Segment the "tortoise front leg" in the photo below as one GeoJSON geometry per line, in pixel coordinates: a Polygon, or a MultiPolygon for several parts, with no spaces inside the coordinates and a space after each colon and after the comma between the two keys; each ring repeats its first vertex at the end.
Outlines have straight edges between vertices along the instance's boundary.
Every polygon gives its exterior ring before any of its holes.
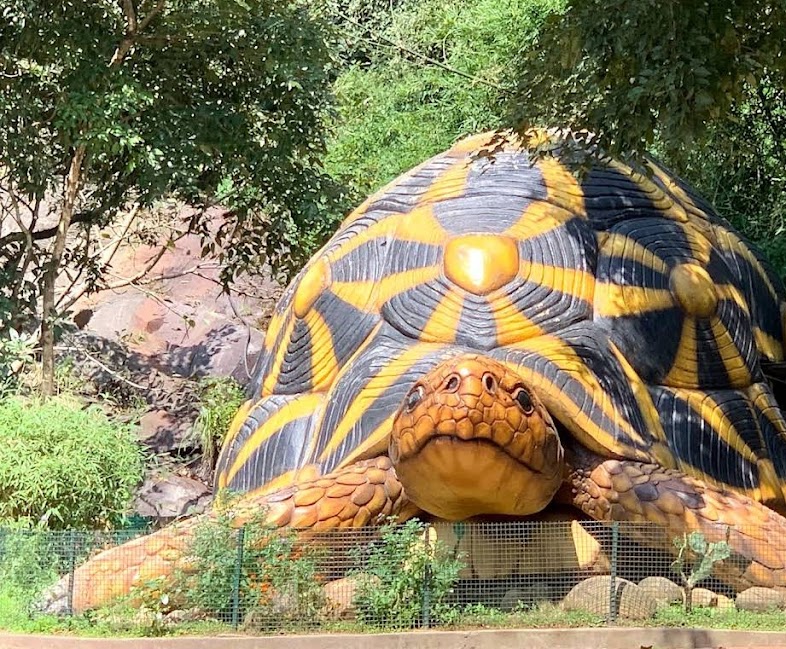
{"type": "Polygon", "coordinates": [[[728,539],[733,556],[716,566],[715,575],[739,591],[751,586],[786,586],[786,519],[760,503],[733,491],[700,482],[679,471],[641,462],[599,458],[582,451],[571,458],[573,467],[560,497],[599,521],[628,521],[653,525],[632,525],[620,529],[623,533],[646,545],[674,552],[673,538],[695,531],[702,533],[708,542],[724,541],[728,539]]]}
{"type": "Polygon", "coordinates": [[[242,499],[233,510],[238,526],[251,519],[265,506],[268,511],[267,522],[278,527],[305,528],[321,530],[381,524],[387,516],[395,516],[400,522],[410,518],[421,511],[408,500],[388,456],[359,462],[319,477],[298,483],[270,494],[257,496],[250,495],[242,499]]]}
{"type": "MultiPolygon", "coordinates": [[[[301,482],[269,494],[247,494],[231,509],[233,524],[238,527],[255,518],[263,508],[267,508],[267,522],[275,526],[316,530],[362,526],[380,524],[387,516],[395,516],[401,521],[413,517],[420,510],[409,502],[388,457],[381,457],[350,465],[323,476],[301,482]]],[[[73,608],[77,613],[100,606],[129,593],[133,587],[140,586],[154,578],[169,576],[184,560],[195,526],[212,514],[206,514],[172,524],[156,532],[102,552],[75,570],[73,608]]],[[[69,586],[67,576],[43,596],[41,609],[54,613],[64,611],[69,586]]]]}

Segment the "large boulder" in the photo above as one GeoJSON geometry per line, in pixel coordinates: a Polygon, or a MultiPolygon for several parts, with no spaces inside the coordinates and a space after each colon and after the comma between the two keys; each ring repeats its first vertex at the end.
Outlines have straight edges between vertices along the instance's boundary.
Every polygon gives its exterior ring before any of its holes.
{"type": "Polygon", "coordinates": [[[212,499],[212,492],[206,485],[198,481],[187,477],[174,475],[148,477],[138,492],[135,503],[135,512],[143,517],[160,519],[164,522],[185,516],[204,512],[212,499]]]}
{"type": "MultiPolygon", "coordinates": [[[[269,278],[241,276],[230,294],[224,293],[219,281],[220,267],[216,264],[200,258],[200,238],[196,234],[183,237],[166,249],[142,283],[132,282],[111,291],[103,291],[82,299],[74,307],[80,328],[108,340],[125,342],[130,351],[146,357],[152,366],[165,373],[188,377],[208,375],[215,376],[232,376],[242,383],[248,381],[247,366],[252,365],[260,349],[266,318],[282,288],[269,278]]],[[[112,271],[115,276],[135,277],[159,255],[161,241],[146,245],[122,245],[112,259],[112,271]]],[[[218,212],[204,217],[216,219],[218,212]]]]}
{"type": "Polygon", "coordinates": [[[783,609],[786,607],[786,602],[782,593],[773,589],[761,587],[752,587],[741,592],[737,595],[735,603],[738,609],[747,611],[760,612],[783,609]]]}
{"type": "Polygon", "coordinates": [[[719,601],[719,596],[711,590],[704,588],[694,588],[691,592],[691,599],[693,607],[718,607],[719,601]]]}
{"type": "MultiPolygon", "coordinates": [[[[207,478],[212,468],[197,461],[202,449],[193,427],[199,411],[201,377],[233,377],[242,387],[248,383],[261,350],[265,329],[282,287],[267,274],[239,276],[230,293],[223,292],[220,280],[221,267],[213,260],[200,258],[201,238],[195,234],[180,237],[172,244],[168,242],[170,228],[177,230],[190,215],[187,209],[175,202],[163,205],[153,213],[139,212],[129,223],[127,241],[106,247],[112,257],[100,261],[109,265],[112,289],[81,296],[73,306],[73,325],[58,344],[58,361],[70,362],[78,390],[85,399],[107,403],[107,395],[132,424],[139,423],[139,439],[146,448],[163,459],[163,465],[188,465],[194,477],[207,478]]],[[[139,513],[168,520],[202,504],[204,488],[178,479],[163,481],[151,475],[139,491],[139,513]]],[[[213,232],[221,221],[220,211],[212,209],[199,218],[213,232]]],[[[118,233],[106,232],[109,241],[118,233]]]]}
{"type": "Polygon", "coordinates": [[[672,604],[682,604],[684,597],[683,589],[678,585],[672,581],[664,577],[656,576],[651,576],[645,578],[639,582],[638,586],[645,592],[654,598],[659,606],[668,606],[672,604]]]}
{"type": "Polygon", "coordinates": [[[358,585],[358,581],[356,577],[346,577],[328,582],[324,587],[325,603],[324,615],[329,618],[343,620],[354,620],[356,616],[356,609],[354,601],[358,585]]]}
{"type": "MultiPolygon", "coordinates": [[[[566,611],[582,611],[602,616],[607,616],[610,609],[610,598],[611,576],[604,575],[588,578],[576,585],[563,600],[562,605],[566,611]]],[[[651,618],[655,613],[658,607],[657,601],[646,591],[628,580],[617,578],[615,584],[616,615],[621,618],[632,620],[643,620],[651,618]]]]}

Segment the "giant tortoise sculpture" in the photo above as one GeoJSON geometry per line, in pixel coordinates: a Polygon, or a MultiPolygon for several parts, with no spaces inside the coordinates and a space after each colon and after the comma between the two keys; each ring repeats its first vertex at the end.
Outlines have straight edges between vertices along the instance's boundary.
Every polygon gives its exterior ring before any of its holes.
{"type": "MultiPolygon", "coordinates": [[[[265,506],[272,524],[317,530],[374,525],[392,515],[402,520],[422,513],[453,521],[488,515],[528,516],[554,502],[567,503],[596,520],[651,522],[663,535],[641,534],[641,541],[668,547],[671,538],[696,529],[713,541],[728,538],[733,554],[719,572],[733,587],[786,585],[786,520],[777,512],[786,505],[786,424],[764,371],[784,361],[784,287],[764,258],[698,195],[654,161],[638,172],[616,161],[597,162],[591,171],[577,177],[556,157],[532,157],[522,139],[485,134],[466,139],[393,181],[353,212],[286,290],[270,322],[252,395],[227,434],[217,468],[216,486],[244,493],[235,510],[238,525],[265,506]]],[[[130,548],[106,551],[76,571],[76,605],[85,609],[175,564],[194,523],[189,519],[133,542],[133,562],[119,560],[130,548]]]]}

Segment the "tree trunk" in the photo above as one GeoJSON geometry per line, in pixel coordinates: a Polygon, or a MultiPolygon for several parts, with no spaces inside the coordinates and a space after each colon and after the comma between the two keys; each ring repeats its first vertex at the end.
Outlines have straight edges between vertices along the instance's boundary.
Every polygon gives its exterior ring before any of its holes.
{"type": "Polygon", "coordinates": [[[69,229],[74,212],[76,201],[81,184],[81,173],[85,152],[85,145],[79,145],[73,155],[66,180],[63,205],[52,252],[43,277],[41,334],[40,338],[42,347],[42,374],[41,395],[45,398],[54,394],[54,323],[56,316],[56,307],[55,284],[59,271],[69,229]]]}

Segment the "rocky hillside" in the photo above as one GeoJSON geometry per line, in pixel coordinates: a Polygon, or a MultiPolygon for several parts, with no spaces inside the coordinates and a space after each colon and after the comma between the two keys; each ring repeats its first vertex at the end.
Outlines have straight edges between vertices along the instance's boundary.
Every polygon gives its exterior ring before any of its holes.
{"type": "MultiPolygon", "coordinates": [[[[201,258],[198,237],[189,234],[165,252],[147,277],[118,289],[102,291],[80,300],[73,309],[75,328],[64,336],[58,347],[59,360],[69,363],[85,397],[117,404],[139,424],[139,437],[150,453],[148,475],[136,499],[136,511],[140,516],[170,519],[204,507],[211,498],[210,471],[201,466],[199,442],[192,429],[199,409],[198,380],[204,377],[231,377],[244,387],[252,374],[269,316],[282,288],[268,277],[240,277],[229,295],[221,291],[218,264],[201,258]]],[[[112,260],[112,273],[117,277],[134,278],[160,248],[153,243],[146,245],[122,246],[112,260]]]]}

